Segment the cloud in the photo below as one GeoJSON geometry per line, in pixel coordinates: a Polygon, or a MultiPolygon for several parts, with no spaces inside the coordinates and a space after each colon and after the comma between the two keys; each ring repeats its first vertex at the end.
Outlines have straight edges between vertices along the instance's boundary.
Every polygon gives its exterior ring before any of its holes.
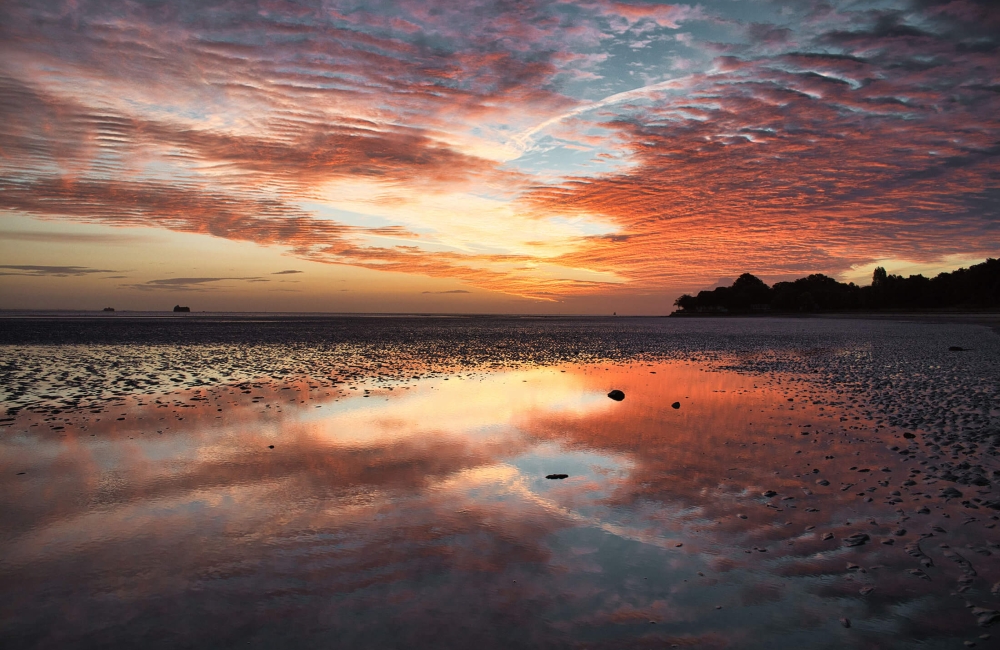
{"type": "Polygon", "coordinates": [[[157,238],[147,235],[100,233],[75,233],[42,231],[0,230],[0,239],[11,241],[24,241],[44,243],[64,244],[134,244],[155,242],[157,238]]]}
{"type": "Polygon", "coordinates": [[[422,294],[468,294],[472,292],[465,290],[458,289],[460,290],[433,291],[423,291],[422,294]]]}
{"type": "Polygon", "coordinates": [[[0,275],[14,275],[36,277],[54,276],[55,277],[67,277],[74,276],[76,277],[107,273],[116,273],[117,271],[105,269],[98,269],[76,266],[51,266],[29,265],[0,265],[0,275]]]}
{"type": "Polygon", "coordinates": [[[285,270],[281,271],[272,273],[272,275],[284,275],[297,274],[304,273],[304,271],[298,270],[285,270]]]}
{"type": "Polygon", "coordinates": [[[213,289],[204,285],[230,280],[252,282],[268,282],[268,280],[255,277],[180,277],[152,280],[141,283],[131,284],[122,286],[143,291],[204,291],[213,289]]]}
{"type": "MultiPolygon", "coordinates": [[[[335,1],[294,12],[284,5],[230,5],[222,21],[211,4],[180,4],[167,9],[113,0],[75,5],[24,3],[0,7],[0,106],[0,210],[45,220],[174,231],[280,248],[302,260],[450,279],[480,289],[542,299],[703,284],[706,277],[732,277],[747,269],[772,276],[815,271],[835,273],[878,259],[928,260],[995,251],[999,245],[1000,181],[997,176],[1000,100],[994,70],[1000,68],[1000,11],[986,2],[889,1],[882,9],[835,1],[759,7],[750,23],[724,8],[636,1],[402,2],[364,5],[335,1]],[[345,188],[364,188],[345,215],[345,188]],[[687,21],[699,21],[696,37],[674,31],[687,21]],[[682,78],[665,63],[680,57],[685,61],[682,78]],[[585,166],[570,147],[590,147],[585,166]],[[505,210],[483,213],[486,201],[503,204],[505,210]],[[636,54],[627,49],[638,37],[647,46],[636,54]]],[[[7,240],[71,244],[130,243],[110,235],[3,231],[7,240]]],[[[217,278],[182,286],[208,289],[221,280],[256,282],[247,278],[217,278]]],[[[140,283],[146,291],[183,285],[140,283]]]]}

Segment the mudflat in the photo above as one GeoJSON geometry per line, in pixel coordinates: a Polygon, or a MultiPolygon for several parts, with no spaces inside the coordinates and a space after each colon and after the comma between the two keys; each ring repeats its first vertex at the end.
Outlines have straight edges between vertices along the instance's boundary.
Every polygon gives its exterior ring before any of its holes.
{"type": "Polygon", "coordinates": [[[160,318],[0,318],[0,491],[0,636],[18,647],[533,647],[884,648],[986,646],[1000,610],[1000,460],[1000,339],[987,323],[894,318],[641,319],[227,316],[160,318]]]}

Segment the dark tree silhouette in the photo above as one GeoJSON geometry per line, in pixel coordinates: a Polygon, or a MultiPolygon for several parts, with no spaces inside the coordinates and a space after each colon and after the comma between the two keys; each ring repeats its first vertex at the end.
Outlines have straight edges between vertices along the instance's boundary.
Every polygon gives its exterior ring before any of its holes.
{"type": "Polygon", "coordinates": [[[696,296],[682,295],[673,303],[679,308],[678,313],[747,313],[764,311],[791,312],[868,310],[947,309],[961,308],[984,309],[1000,307],[1000,259],[989,258],[982,263],[927,278],[922,275],[901,276],[888,274],[882,266],[874,270],[871,286],[861,287],[852,283],[843,283],[822,274],[814,274],[789,282],[777,282],[772,288],[751,273],[744,273],[732,285],[699,292],[696,296]]]}

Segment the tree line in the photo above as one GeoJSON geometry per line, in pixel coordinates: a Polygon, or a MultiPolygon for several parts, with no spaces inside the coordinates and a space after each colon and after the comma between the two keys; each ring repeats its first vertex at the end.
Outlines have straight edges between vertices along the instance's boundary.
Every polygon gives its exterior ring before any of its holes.
{"type": "Polygon", "coordinates": [[[726,313],[906,310],[949,309],[959,308],[984,309],[1000,307],[1000,260],[990,258],[981,263],[928,278],[921,275],[904,276],[889,274],[881,267],[875,268],[871,286],[859,286],[853,283],[843,283],[823,274],[813,274],[793,281],[779,282],[770,287],[751,273],[744,273],[730,286],[701,291],[695,296],[684,294],[675,301],[680,313],[726,313]]]}

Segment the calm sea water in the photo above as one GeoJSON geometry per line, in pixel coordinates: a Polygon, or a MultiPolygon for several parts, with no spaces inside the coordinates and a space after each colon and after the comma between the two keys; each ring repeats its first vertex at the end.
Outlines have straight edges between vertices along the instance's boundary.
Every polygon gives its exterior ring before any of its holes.
{"type": "Polygon", "coordinates": [[[8,647],[662,648],[954,648],[966,641],[988,647],[1000,576],[1000,537],[993,485],[1000,419],[997,384],[1000,337],[984,327],[862,321],[784,320],[317,318],[247,316],[192,319],[9,319],[0,321],[0,358],[6,413],[0,425],[0,637],[8,647]],[[607,398],[611,389],[625,391],[623,402],[607,398]]]}

